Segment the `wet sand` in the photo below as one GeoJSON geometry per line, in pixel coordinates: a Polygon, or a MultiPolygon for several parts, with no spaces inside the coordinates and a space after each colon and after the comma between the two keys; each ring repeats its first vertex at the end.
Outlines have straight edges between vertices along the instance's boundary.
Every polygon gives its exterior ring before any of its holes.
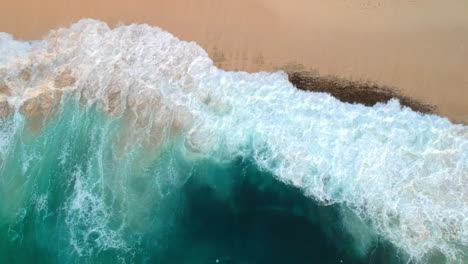
{"type": "Polygon", "coordinates": [[[400,97],[403,103],[423,112],[435,112],[457,122],[468,123],[468,2],[464,0],[395,0],[294,0],[290,1],[270,0],[179,0],[93,1],[89,0],[73,1],[48,0],[37,2],[18,0],[3,3],[0,12],[0,31],[12,33],[19,39],[38,39],[50,29],[66,25],[81,18],[90,17],[105,21],[112,25],[119,23],[146,23],[162,27],[182,39],[195,41],[204,47],[219,67],[228,70],[259,71],[285,70],[291,73],[291,80],[300,88],[330,92],[344,101],[358,102],[370,104],[375,101],[384,101],[393,96],[400,97]],[[335,77],[350,80],[337,82],[335,77]],[[405,99],[415,102],[406,104],[405,99]]]}

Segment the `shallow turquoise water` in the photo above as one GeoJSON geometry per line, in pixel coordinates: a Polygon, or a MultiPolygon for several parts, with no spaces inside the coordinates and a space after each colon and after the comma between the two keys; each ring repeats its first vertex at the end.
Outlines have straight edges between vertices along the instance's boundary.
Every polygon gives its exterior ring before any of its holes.
{"type": "Polygon", "coordinates": [[[116,138],[121,128],[121,120],[114,120],[104,116],[93,108],[84,108],[72,100],[67,102],[56,119],[49,122],[40,133],[33,134],[22,116],[17,115],[1,123],[2,132],[13,134],[6,157],[2,157],[0,193],[2,201],[0,221],[0,263],[370,263],[395,263],[396,252],[387,243],[376,243],[368,254],[357,254],[352,244],[356,242],[344,229],[341,222],[342,212],[337,206],[321,206],[298,190],[278,181],[270,173],[259,170],[249,159],[240,159],[223,164],[208,158],[190,159],[180,151],[180,142],[175,138],[158,150],[140,147],[131,148],[122,153],[117,150],[116,138]]]}

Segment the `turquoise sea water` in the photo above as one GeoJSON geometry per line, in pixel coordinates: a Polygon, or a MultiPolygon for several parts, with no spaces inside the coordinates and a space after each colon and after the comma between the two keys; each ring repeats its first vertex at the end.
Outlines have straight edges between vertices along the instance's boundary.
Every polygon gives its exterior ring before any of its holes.
{"type": "MultiPolygon", "coordinates": [[[[119,120],[110,120],[93,108],[87,109],[70,99],[65,103],[57,119],[50,122],[40,134],[32,135],[23,120],[17,120],[22,124],[9,145],[9,155],[2,160],[1,199],[10,203],[2,203],[0,234],[0,263],[114,263],[118,262],[137,263],[368,263],[371,259],[376,263],[398,263],[396,251],[387,243],[376,243],[370,253],[361,257],[352,250],[353,238],[343,230],[340,211],[334,206],[323,206],[304,196],[300,190],[277,181],[270,173],[261,170],[248,159],[221,164],[208,158],[195,161],[188,160],[180,153],[177,139],[170,141],[160,150],[155,152],[137,147],[124,154],[115,155],[113,147],[121,125],[119,120]]],[[[3,131],[8,130],[11,120],[0,123],[3,131]]]]}
{"type": "Polygon", "coordinates": [[[403,107],[396,100],[370,107],[340,102],[327,94],[295,90],[283,72],[269,73],[226,72],[216,68],[204,50],[195,43],[181,41],[161,29],[145,25],[121,26],[111,29],[103,22],[87,19],[65,28],[52,31],[42,40],[30,42],[15,41],[9,34],[0,33],[0,263],[466,263],[468,248],[468,128],[434,115],[424,115],[403,107]]]}

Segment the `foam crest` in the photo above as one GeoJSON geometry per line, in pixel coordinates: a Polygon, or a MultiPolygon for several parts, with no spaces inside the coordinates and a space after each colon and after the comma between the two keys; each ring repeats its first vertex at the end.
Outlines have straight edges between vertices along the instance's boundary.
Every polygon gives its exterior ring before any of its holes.
{"type": "Polygon", "coordinates": [[[23,55],[29,51],[30,51],[30,43],[14,40],[12,35],[2,32],[0,32],[0,64],[6,63],[10,60],[20,56],[23,55]]]}
{"type": "MultiPolygon", "coordinates": [[[[0,118],[11,120],[15,111],[25,116],[38,133],[53,117],[66,96],[78,97],[84,108],[95,105],[110,118],[120,120],[123,124],[114,150],[123,153],[136,145],[157,148],[172,139],[179,138],[184,142],[182,151],[188,160],[207,158],[221,162],[229,162],[238,158],[253,159],[259,167],[274,174],[279,180],[297,187],[310,197],[325,204],[339,203],[347,207],[379,235],[403,250],[418,261],[440,252],[452,263],[462,262],[468,243],[468,127],[450,123],[447,119],[432,115],[423,115],[401,107],[397,100],[371,107],[343,103],[326,94],[306,92],[295,89],[284,72],[262,73],[226,72],[216,68],[204,50],[195,43],[181,41],[161,29],[145,25],[120,26],[114,29],[99,21],[84,19],[70,27],[52,31],[44,40],[29,44],[13,40],[10,35],[0,35],[0,50],[8,50],[7,55],[0,56],[0,90],[0,118]]],[[[70,202],[69,224],[84,222],[100,230],[101,239],[113,247],[120,247],[124,244],[115,232],[106,231],[102,221],[91,215],[106,214],[103,206],[81,182],[80,177],[76,176],[75,194],[70,202]]],[[[76,234],[83,237],[90,234],[76,234]]]]}

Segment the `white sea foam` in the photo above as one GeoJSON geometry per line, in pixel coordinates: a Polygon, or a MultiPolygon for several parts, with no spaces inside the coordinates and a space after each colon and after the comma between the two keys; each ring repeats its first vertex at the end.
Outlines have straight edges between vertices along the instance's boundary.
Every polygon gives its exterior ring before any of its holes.
{"type": "MultiPolygon", "coordinates": [[[[404,108],[395,100],[372,107],[342,103],[327,94],[306,92],[295,89],[284,72],[262,73],[226,72],[215,67],[205,51],[195,43],[183,42],[161,29],[145,25],[122,26],[112,29],[102,22],[86,19],[66,28],[53,31],[43,40],[29,45],[12,39],[7,35],[0,35],[0,50],[7,50],[9,55],[0,57],[0,77],[13,92],[8,101],[17,102],[19,108],[22,101],[58,90],[81,96],[82,102],[96,103],[114,119],[124,116],[130,130],[123,134],[138,133],[139,137],[125,136],[119,144],[149,142],[157,146],[175,134],[182,137],[185,143],[186,159],[194,159],[206,157],[224,162],[240,157],[253,159],[260,168],[272,172],[279,180],[297,187],[310,197],[325,204],[341,203],[364,220],[380,235],[416,259],[441,251],[451,263],[462,262],[468,242],[468,127],[450,123],[447,119],[432,115],[423,115],[404,108]]],[[[90,194],[79,188],[71,203],[91,203],[87,208],[101,208],[90,194]]],[[[72,216],[92,217],[93,212],[81,212],[78,206],[71,206],[72,216]]],[[[42,107],[24,109],[23,114],[35,116],[34,111],[50,111],[42,107]]]]}
{"type": "Polygon", "coordinates": [[[83,172],[78,169],[72,175],[74,182],[74,192],[67,205],[67,214],[65,219],[70,235],[70,243],[77,252],[79,256],[91,256],[97,253],[96,250],[103,250],[111,248],[126,249],[126,244],[118,230],[113,230],[108,228],[108,222],[112,216],[102,199],[96,196],[91,190],[94,186],[89,186],[87,181],[83,177],[83,172]],[[89,245],[96,245],[94,247],[89,245]]]}
{"type": "Polygon", "coordinates": [[[8,62],[9,60],[22,55],[29,51],[30,47],[29,43],[20,41],[14,40],[12,35],[2,32],[0,32],[0,64],[3,64],[8,62]]]}

